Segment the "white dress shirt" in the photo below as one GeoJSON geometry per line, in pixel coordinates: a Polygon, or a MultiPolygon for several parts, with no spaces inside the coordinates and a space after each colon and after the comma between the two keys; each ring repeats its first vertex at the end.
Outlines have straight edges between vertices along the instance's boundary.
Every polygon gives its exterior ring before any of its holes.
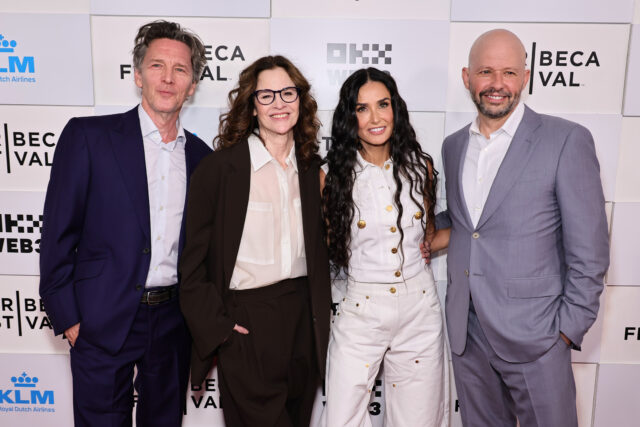
{"type": "Polygon", "coordinates": [[[524,114],[524,104],[520,103],[506,121],[501,128],[492,133],[487,140],[479,130],[477,117],[472,123],[469,130],[469,142],[464,161],[462,173],[462,182],[464,198],[474,227],[476,226],[480,218],[490,191],[491,187],[512,140],[524,114]]]}
{"type": "Polygon", "coordinates": [[[251,135],[248,140],[251,166],[249,201],[240,245],[229,288],[238,290],[262,287],[273,284],[285,279],[306,276],[307,272],[297,163],[295,153],[295,145],[291,150],[286,160],[287,167],[283,168],[278,161],[274,159],[257,136],[251,135]]]}
{"type": "MultiPolygon", "coordinates": [[[[394,200],[396,185],[393,176],[393,163],[390,158],[380,167],[365,161],[358,151],[354,170],[356,174],[353,191],[354,217],[351,227],[351,234],[349,270],[349,278],[355,282],[378,283],[397,283],[413,277],[428,268],[422,259],[419,247],[424,238],[424,232],[421,225],[422,215],[419,206],[411,200],[408,180],[401,176],[403,187],[400,198],[404,211],[400,222],[404,233],[402,246],[404,253],[404,262],[399,248],[400,234],[397,225],[398,210],[394,200]]],[[[414,194],[414,198],[419,201],[423,198],[414,194]]],[[[326,164],[322,169],[327,172],[326,164]]]]}
{"type": "Polygon", "coordinates": [[[178,132],[176,140],[166,143],[162,142],[160,132],[140,104],[138,111],[143,139],[150,211],[151,253],[150,267],[145,285],[147,287],[167,286],[176,284],[178,279],[177,275],[179,240],[186,194],[186,166],[185,149],[186,137],[179,120],[176,124],[178,132]]]}

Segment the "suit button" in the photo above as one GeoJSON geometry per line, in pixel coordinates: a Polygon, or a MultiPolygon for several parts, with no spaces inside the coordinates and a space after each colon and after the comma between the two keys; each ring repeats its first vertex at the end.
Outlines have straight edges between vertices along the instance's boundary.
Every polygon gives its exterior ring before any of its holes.
{"type": "Polygon", "coordinates": [[[362,229],[366,227],[366,222],[363,220],[359,220],[357,223],[358,228],[362,229]]]}
{"type": "Polygon", "coordinates": [[[396,292],[396,288],[394,287],[392,287],[389,289],[390,293],[395,294],[396,292]]]}
{"type": "Polygon", "coordinates": [[[385,209],[387,212],[391,212],[393,208],[392,205],[387,205],[385,208],[385,209]]]}
{"type": "Polygon", "coordinates": [[[472,236],[474,239],[478,239],[480,236],[481,235],[477,232],[474,232],[472,235],[472,236]]]}
{"type": "Polygon", "coordinates": [[[466,268],[464,272],[465,276],[469,277],[467,276],[469,276],[469,272],[466,268]]]}
{"type": "Polygon", "coordinates": [[[144,248],[142,252],[144,254],[149,254],[150,252],[150,248],[144,248]]]}
{"type": "Polygon", "coordinates": [[[395,233],[397,230],[395,226],[391,226],[393,227],[390,227],[390,231],[393,233],[395,233]]]}
{"type": "Polygon", "coordinates": [[[422,213],[423,212],[419,211],[414,214],[414,218],[419,220],[420,219],[422,218],[422,213]]]}
{"type": "Polygon", "coordinates": [[[138,283],[135,287],[136,291],[140,291],[142,288],[143,287],[139,284],[138,283]]]}
{"type": "Polygon", "coordinates": [[[392,248],[391,251],[391,253],[396,254],[398,252],[397,248],[392,248]]]}
{"type": "Polygon", "coordinates": [[[401,272],[399,271],[397,271],[394,273],[395,277],[399,277],[401,276],[401,272]]]}
{"type": "Polygon", "coordinates": [[[390,169],[390,164],[385,164],[384,168],[387,170],[390,169]]]}

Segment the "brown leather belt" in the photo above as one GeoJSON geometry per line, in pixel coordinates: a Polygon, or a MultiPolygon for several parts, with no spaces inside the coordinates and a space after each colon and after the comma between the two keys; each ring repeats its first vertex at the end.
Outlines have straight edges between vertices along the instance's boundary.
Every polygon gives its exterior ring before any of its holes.
{"type": "Polygon", "coordinates": [[[178,294],[177,285],[170,286],[143,291],[140,303],[148,305],[155,305],[163,303],[172,299],[178,294]]]}

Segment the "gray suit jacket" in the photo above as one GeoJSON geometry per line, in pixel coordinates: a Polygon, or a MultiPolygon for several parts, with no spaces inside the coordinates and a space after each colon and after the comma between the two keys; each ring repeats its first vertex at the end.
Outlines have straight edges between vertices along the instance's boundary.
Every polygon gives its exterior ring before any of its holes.
{"type": "Polygon", "coordinates": [[[580,125],[555,117],[538,114],[527,107],[522,120],[496,176],[477,226],[472,226],[462,189],[462,169],[469,139],[469,125],[446,138],[443,147],[443,153],[448,210],[453,225],[448,253],[448,286],[446,300],[447,325],[452,352],[462,354],[466,346],[469,299],[471,295],[481,325],[488,341],[500,357],[511,362],[525,362],[537,359],[557,341],[561,330],[579,349],[584,335],[595,320],[599,306],[599,296],[603,288],[603,278],[609,263],[608,229],[604,208],[604,200],[593,139],[589,131],[580,125]]]}

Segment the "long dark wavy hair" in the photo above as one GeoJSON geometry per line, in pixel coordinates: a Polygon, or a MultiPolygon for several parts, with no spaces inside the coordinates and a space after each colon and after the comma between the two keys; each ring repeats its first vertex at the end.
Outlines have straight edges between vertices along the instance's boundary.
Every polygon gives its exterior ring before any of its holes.
{"type": "Polygon", "coordinates": [[[256,89],[259,73],[279,67],[285,70],[299,91],[299,118],[293,130],[296,152],[304,167],[308,167],[312,160],[317,159],[318,143],[317,134],[321,124],[316,115],[317,111],[317,104],[310,92],[310,85],[307,80],[293,63],[283,56],[267,56],[260,58],[243,70],[240,74],[238,84],[228,95],[229,111],[220,117],[219,132],[212,143],[217,150],[231,146],[248,138],[252,133],[256,133],[259,126],[257,118],[253,115],[255,98],[254,93],[256,89]]]}
{"type": "Polygon", "coordinates": [[[388,142],[390,147],[390,156],[394,165],[393,176],[397,187],[394,198],[398,211],[396,222],[400,235],[399,247],[403,258],[402,244],[404,233],[400,223],[404,208],[400,200],[402,189],[401,175],[407,179],[411,187],[410,197],[422,212],[421,223],[425,236],[433,234],[434,212],[436,197],[437,172],[433,166],[433,159],[421,149],[416,137],[416,133],[410,123],[406,104],[399,94],[396,83],[390,75],[375,68],[366,68],[354,72],[342,85],[338,104],[334,112],[332,128],[332,145],[326,156],[329,168],[322,195],[322,208],[326,226],[326,236],[329,248],[329,255],[334,273],[342,269],[348,272],[350,254],[351,228],[356,208],[352,194],[356,175],[354,167],[357,161],[357,153],[362,147],[358,134],[358,120],[356,114],[356,107],[360,88],[369,81],[379,82],[385,85],[391,96],[391,103],[393,114],[393,132],[388,142]],[[423,200],[415,199],[422,196],[423,200]]]}

